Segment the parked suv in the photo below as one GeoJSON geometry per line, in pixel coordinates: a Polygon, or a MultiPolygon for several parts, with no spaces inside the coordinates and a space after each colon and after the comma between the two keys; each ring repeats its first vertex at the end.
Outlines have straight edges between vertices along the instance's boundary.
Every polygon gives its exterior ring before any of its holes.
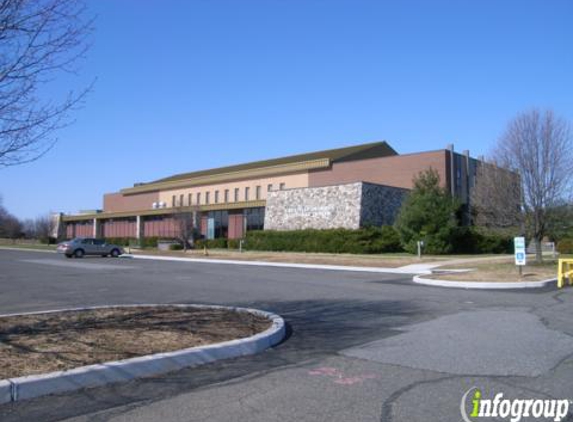
{"type": "Polygon", "coordinates": [[[99,255],[106,257],[109,255],[113,257],[117,257],[122,254],[125,253],[122,247],[115,245],[106,243],[104,239],[90,238],[74,238],[74,239],[60,243],[57,247],[57,253],[65,254],[65,256],[69,258],[73,257],[80,258],[86,255],[99,255]]]}

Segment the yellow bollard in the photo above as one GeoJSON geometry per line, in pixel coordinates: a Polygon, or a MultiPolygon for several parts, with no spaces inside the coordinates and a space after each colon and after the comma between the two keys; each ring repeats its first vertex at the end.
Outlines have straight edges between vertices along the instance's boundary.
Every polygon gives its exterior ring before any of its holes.
{"type": "Polygon", "coordinates": [[[573,259],[558,259],[558,288],[564,287],[565,281],[567,277],[569,285],[573,285],[573,271],[572,269],[573,259]]]}

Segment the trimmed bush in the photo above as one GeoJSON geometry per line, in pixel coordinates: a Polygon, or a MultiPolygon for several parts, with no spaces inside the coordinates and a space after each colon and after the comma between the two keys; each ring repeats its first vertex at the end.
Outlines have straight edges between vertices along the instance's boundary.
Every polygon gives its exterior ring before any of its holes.
{"type": "Polygon", "coordinates": [[[557,251],[561,254],[573,254],[573,240],[572,238],[569,238],[565,239],[561,239],[557,245],[557,251]]]}
{"type": "Polygon", "coordinates": [[[396,252],[402,251],[398,234],[394,228],[389,226],[371,227],[357,230],[337,229],[318,230],[314,229],[287,231],[253,231],[247,232],[245,248],[251,250],[303,252],[340,253],[368,254],[396,252]]]}
{"type": "Polygon", "coordinates": [[[170,245],[169,246],[169,250],[174,251],[183,250],[183,245],[179,244],[172,244],[170,245]]]}
{"type": "Polygon", "coordinates": [[[105,237],[105,242],[109,244],[114,244],[120,246],[129,246],[133,244],[133,243],[138,241],[135,239],[127,237],[105,237]]]}
{"type": "Polygon", "coordinates": [[[490,254],[513,253],[513,235],[509,233],[484,229],[475,227],[459,227],[455,229],[452,239],[452,247],[454,253],[465,254],[490,254]]]}
{"type": "Polygon", "coordinates": [[[222,249],[227,248],[227,239],[225,238],[218,238],[216,239],[201,239],[196,241],[195,244],[195,248],[201,249],[205,247],[205,246],[209,249],[222,249]]]}
{"type": "Polygon", "coordinates": [[[56,244],[58,243],[56,238],[50,236],[48,237],[41,237],[39,240],[41,244],[45,244],[49,245],[56,244]]]}
{"type": "Polygon", "coordinates": [[[146,237],[141,240],[141,247],[144,248],[157,248],[157,244],[159,239],[158,237],[146,237]]]}
{"type": "Polygon", "coordinates": [[[227,241],[227,245],[228,249],[239,249],[240,241],[240,239],[228,239],[227,241]]]}

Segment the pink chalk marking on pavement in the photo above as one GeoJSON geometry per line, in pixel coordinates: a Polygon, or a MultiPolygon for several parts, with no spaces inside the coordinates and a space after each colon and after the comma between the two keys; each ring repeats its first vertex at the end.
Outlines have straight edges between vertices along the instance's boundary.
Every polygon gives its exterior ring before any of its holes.
{"type": "Polygon", "coordinates": [[[352,385],[362,383],[367,380],[376,378],[377,376],[373,374],[367,374],[355,376],[348,377],[336,368],[330,367],[321,367],[315,369],[308,372],[309,375],[314,376],[322,376],[336,378],[333,382],[340,385],[352,385]]]}
{"type": "Polygon", "coordinates": [[[340,373],[338,369],[331,367],[322,367],[314,370],[309,371],[309,375],[315,375],[334,376],[339,376],[340,373]]]}
{"type": "Polygon", "coordinates": [[[342,385],[352,385],[360,383],[362,383],[367,380],[376,378],[376,376],[374,375],[360,375],[362,376],[347,377],[334,380],[334,383],[342,385]]]}

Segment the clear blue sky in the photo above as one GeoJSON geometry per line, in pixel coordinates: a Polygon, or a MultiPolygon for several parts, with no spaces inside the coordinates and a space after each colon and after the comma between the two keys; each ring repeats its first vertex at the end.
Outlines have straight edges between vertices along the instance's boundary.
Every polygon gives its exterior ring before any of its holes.
{"type": "MultiPolygon", "coordinates": [[[[573,122],[573,0],[390,1],[334,0],[192,0],[186,1],[88,0],[90,12],[97,15],[92,46],[76,84],[98,78],[84,108],[75,114],[76,122],[59,133],[59,143],[40,161],[0,170],[1,189],[5,208],[23,219],[51,211],[71,212],[102,207],[102,195],[133,184],[188,171],[386,139],[399,153],[438,149],[453,142],[457,150],[469,149],[474,156],[487,153],[513,115],[532,107],[549,108],[573,122]]],[[[63,89],[65,81],[58,81],[53,90],[63,89]]]]}

